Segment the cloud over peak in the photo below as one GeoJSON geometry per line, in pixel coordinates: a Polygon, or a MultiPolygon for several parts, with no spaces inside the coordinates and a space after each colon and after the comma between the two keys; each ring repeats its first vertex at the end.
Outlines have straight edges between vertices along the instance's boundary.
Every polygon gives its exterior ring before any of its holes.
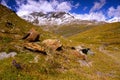
{"type": "Polygon", "coordinates": [[[74,0],[0,0],[0,3],[11,9],[15,10],[19,17],[20,16],[27,15],[34,12],[42,12],[46,13],[49,12],[54,12],[61,11],[68,12],[74,15],[78,18],[82,20],[92,20],[103,21],[107,21],[111,19],[112,21],[116,19],[116,20],[120,20],[120,3],[119,5],[118,3],[116,8],[115,5],[112,4],[112,6],[108,8],[107,9],[108,5],[108,4],[107,0],[94,0],[94,2],[92,2],[93,0],[86,6],[85,4],[84,6],[85,1],[82,2],[84,2],[83,4],[79,2],[79,0],[78,1],[74,0]],[[107,10],[103,12],[102,10],[103,10],[107,10]],[[76,13],[72,12],[75,11],[76,13]],[[90,5],[93,4],[92,6],[90,5]],[[104,6],[104,9],[103,8],[104,6]],[[79,13],[80,12],[82,13],[79,13]],[[77,14],[78,13],[80,14],[77,14]]]}
{"type": "Polygon", "coordinates": [[[58,11],[62,11],[69,12],[72,8],[72,7],[71,3],[66,1],[60,2],[56,0],[51,1],[49,2],[46,0],[45,1],[41,0],[36,1],[34,0],[28,0],[26,1],[27,3],[26,4],[22,4],[24,1],[23,2],[19,1],[17,1],[19,8],[17,12],[18,15],[20,16],[31,13],[32,12],[41,12],[39,11],[45,12],[58,11]]]}
{"type": "Polygon", "coordinates": [[[106,1],[107,0],[100,0],[100,2],[94,2],[94,6],[90,9],[90,12],[92,12],[96,11],[100,9],[105,5],[106,1]]]}
{"type": "Polygon", "coordinates": [[[114,7],[110,7],[108,10],[108,16],[111,17],[120,17],[120,5],[118,6],[117,6],[116,10],[114,7]]]}
{"type": "Polygon", "coordinates": [[[74,16],[76,16],[76,18],[83,20],[91,20],[104,21],[106,20],[106,18],[102,12],[92,12],[88,14],[75,14],[74,12],[74,16]]]}

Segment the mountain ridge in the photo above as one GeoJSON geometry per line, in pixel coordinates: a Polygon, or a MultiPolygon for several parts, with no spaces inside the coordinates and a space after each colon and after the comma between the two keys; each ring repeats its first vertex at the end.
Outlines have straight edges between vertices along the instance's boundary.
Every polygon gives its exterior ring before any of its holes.
{"type": "Polygon", "coordinates": [[[83,24],[83,20],[84,21],[84,24],[92,24],[92,23],[96,24],[107,23],[103,21],[89,20],[84,20],[79,19],[75,16],[72,14],[68,12],[64,12],[60,11],[62,12],[49,12],[45,13],[41,12],[34,12],[27,15],[24,15],[20,17],[28,21],[29,22],[30,22],[36,25],[63,25],[75,23],[78,24],[83,24]]]}
{"type": "Polygon", "coordinates": [[[73,23],[73,22],[77,24],[82,24],[83,21],[86,21],[85,24],[90,24],[94,23],[94,24],[109,23],[120,22],[120,19],[115,17],[116,18],[112,18],[108,20],[104,21],[90,20],[84,20],[83,18],[83,20],[77,16],[73,14],[68,12],[61,11],[55,12],[56,11],[52,12],[45,12],[47,13],[43,12],[33,12],[29,14],[21,16],[19,16],[29,22],[33,23],[33,24],[41,26],[39,25],[64,25],[73,23]]]}

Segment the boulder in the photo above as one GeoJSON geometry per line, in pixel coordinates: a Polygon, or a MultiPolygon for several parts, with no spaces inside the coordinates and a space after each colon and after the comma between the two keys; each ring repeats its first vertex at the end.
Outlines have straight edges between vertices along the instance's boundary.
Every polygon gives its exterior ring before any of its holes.
{"type": "Polygon", "coordinates": [[[76,47],[71,47],[71,49],[72,49],[74,54],[79,57],[83,59],[83,60],[87,60],[87,54],[94,55],[94,53],[89,49],[91,48],[86,48],[83,46],[74,46],[76,47]]]}
{"type": "Polygon", "coordinates": [[[60,43],[60,40],[56,39],[47,39],[45,40],[41,43],[48,47],[52,49],[53,50],[57,50],[58,51],[62,50],[61,46],[62,47],[61,41],[60,43]]]}
{"type": "Polygon", "coordinates": [[[46,54],[44,47],[41,47],[39,44],[35,43],[26,43],[24,44],[24,48],[25,48],[32,51],[36,52],[40,52],[44,54],[46,54]]]}
{"type": "Polygon", "coordinates": [[[86,54],[94,55],[94,51],[93,53],[90,48],[86,48],[83,46],[76,46],[71,48],[77,51],[81,54],[83,54],[88,55],[86,54]]]}
{"type": "Polygon", "coordinates": [[[71,53],[77,57],[83,60],[87,60],[87,56],[84,54],[79,54],[81,53],[76,50],[71,50],[71,53]]]}
{"type": "Polygon", "coordinates": [[[39,41],[39,36],[40,36],[38,32],[33,28],[21,39],[25,39],[31,42],[39,41]]]}

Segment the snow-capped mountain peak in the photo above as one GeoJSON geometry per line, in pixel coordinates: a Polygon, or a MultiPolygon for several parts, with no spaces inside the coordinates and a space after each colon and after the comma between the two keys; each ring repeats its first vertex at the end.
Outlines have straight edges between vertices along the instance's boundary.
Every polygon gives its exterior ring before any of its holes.
{"type": "Polygon", "coordinates": [[[32,14],[22,16],[22,18],[28,21],[34,23],[32,24],[43,25],[49,24],[50,26],[50,24],[53,25],[53,24],[58,25],[62,24],[69,23],[73,20],[75,19],[74,16],[73,17],[70,13],[62,12],[50,12],[46,13],[40,12],[35,12],[31,13],[32,14]]]}
{"type": "Polygon", "coordinates": [[[21,16],[21,17],[29,22],[30,22],[36,25],[59,25],[63,24],[61,25],[66,24],[72,23],[81,24],[85,24],[89,25],[94,23],[95,24],[102,23],[102,24],[107,22],[108,23],[116,22],[120,22],[120,17],[115,17],[106,21],[102,21],[92,20],[87,20],[81,19],[83,20],[79,19],[79,16],[76,16],[72,14],[65,12],[61,12],[63,11],[59,12],[46,12],[48,13],[40,12],[35,12],[31,13],[28,15],[21,16]]]}

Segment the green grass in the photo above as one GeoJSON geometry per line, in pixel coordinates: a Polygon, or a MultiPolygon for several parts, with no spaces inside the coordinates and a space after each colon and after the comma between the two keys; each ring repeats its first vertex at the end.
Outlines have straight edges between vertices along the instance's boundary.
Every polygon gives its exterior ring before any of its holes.
{"type": "Polygon", "coordinates": [[[109,24],[101,25],[99,26],[84,32],[79,34],[74,35],[69,38],[70,39],[81,42],[88,43],[94,43],[92,44],[96,43],[94,44],[98,43],[99,45],[99,43],[112,44],[119,44],[120,43],[119,38],[120,40],[120,23],[111,23],[113,24],[109,24]]]}
{"type": "Polygon", "coordinates": [[[94,57],[89,57],[93,62],[94,60],[94,65],[93,63],[95,70],[94,68],[93,72],[96,71],[100,72],[101,77],[100,75],[98,79],[99,80],[100,77],[100,80],[104,79],[107,80],[118,80],[120,79],[119,75],[120,76],[119,70],[120,64],[120,58],[119,60],[120,54],[119,56],[120,52],[120,27],[120,23],[110,23],[112,24],[108,24],[100,25],[84,32],[74,35],[68,38],[70,39],[74,42],[75,41],[77,41],[79,45],[80,44],[90,47],[93,51],[94,49],[95,55],[94,57]],[[105,50],[100,51],[100,47],[101,47],[105,50]]]}

